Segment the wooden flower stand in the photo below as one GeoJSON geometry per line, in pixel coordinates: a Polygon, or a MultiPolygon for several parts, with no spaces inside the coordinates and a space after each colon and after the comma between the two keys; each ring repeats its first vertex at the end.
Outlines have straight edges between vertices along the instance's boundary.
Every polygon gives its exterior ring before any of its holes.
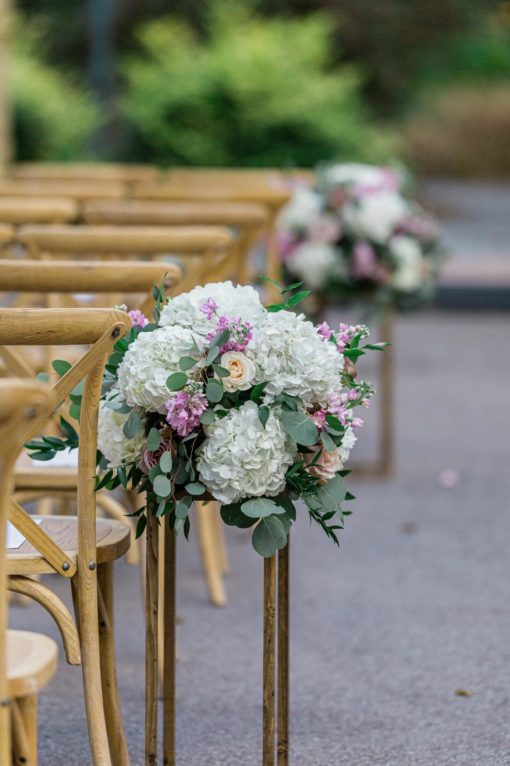
{"type": "MultiPolygon", "coordinates": [[[[146,683],[145,766],[176,766],[175,742],[175,668],[176,646],[175,636],[176,614],[176,535],[165,525],[149,515],[146,534],[147,557],[146,602],[146,683]],[[162,761],[158,759],[158,652],[163,652],[162,695],[162,761]],[[162,646],[158,644],[158,571],[163,571],[163,587],[159,588],[164,625],[162,646]],[[158,534],[164,534],[164,567],[158,567],[158,534]]],[[[289,544],[277,554],[264,560],[263,677],[262,704],[263,720],[261,766],[287,766],[289,753],[289,544]]]]}

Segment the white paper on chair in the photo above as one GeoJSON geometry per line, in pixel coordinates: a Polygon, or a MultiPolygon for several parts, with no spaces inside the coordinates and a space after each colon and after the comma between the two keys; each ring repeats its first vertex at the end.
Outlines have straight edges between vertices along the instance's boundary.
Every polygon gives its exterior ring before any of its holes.
{"type": "MultiPolygon", "coordinates": [[[[7,524],[7,548],[10,549],[19,548],[27,540],[9,521],[7,524]]],[[[40,525],[43,519],[34,519],[35,523],[40,525]]]]}

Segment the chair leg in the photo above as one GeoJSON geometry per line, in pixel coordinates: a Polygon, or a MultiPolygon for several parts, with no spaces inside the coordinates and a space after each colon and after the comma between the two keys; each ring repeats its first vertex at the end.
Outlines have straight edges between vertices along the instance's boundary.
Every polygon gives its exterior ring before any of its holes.
{"type": "Polygon", "coordinates": [[[211,510],[214,522],[214,530],[215,544],[217,553],[217,557],[221,572],[225,575],[230,574],[230,566],[224,528],[220,514],[220,506],[216,502],[211,510]]]}
{"type": "Polygon", "coordinates": [[[98,616],[98,596],[95,582],[91,587],[90,580],[82,585],[79,584],[80,570],[72,581],[75,615],[80,637],[85,704],[89,737],[93,766],[113,766],[110,755],[103,700],[101,677],[99,631],[98,616]]]}
{"type": "Polygon", "coordinates": [[[37,695],[31,695],[26,697],[16,699],[12,701],[12,726],[13,766],[37,766],[37,714],[38,700],[37,695]]]}
{"type": "Polygon", "coordinates": [[[114,565],[112,561],[98,566],[99,606],[99,634],[102,690],[105,709],[105,716],[112,762],[117,766],[129,766],[130,762],[122,719],[122,713],[116,673],[114,623],[114,565]]]}
{"type": "Polygon", "coordinates": [[[227,603],[227,599],[222,576],[220,569],[215,542],[214,521],[213,514],[211,506],[197,501],[196,506],[196,513],[198,533],[203,567],[207,586],[210,598],[213,604],[217,606],[223,606],[227,603]]]}

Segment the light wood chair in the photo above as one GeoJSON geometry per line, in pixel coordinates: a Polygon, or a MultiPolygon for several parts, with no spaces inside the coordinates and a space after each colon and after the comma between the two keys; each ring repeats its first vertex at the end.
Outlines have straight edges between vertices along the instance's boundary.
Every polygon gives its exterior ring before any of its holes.
{"type": "MultiPolygon", "coordinates": [[[[277,216],[291,196],[291,188],[281,179],[277,182],[255,180],[251,183],[210,180],[198,177],[185,180],[144,182],[134,183],[130,195],[136,199],[186,201],[186,202],[225,201],[264,204],[268,212],[266,261],[264,270],[266,275],[276,281],[280,281],[281,271],[280,262],[274,229],[277,216]]],[[[271,284],[267,282],[265,290],[269,302],[280,297],[271,284]]]]}
{"type": "Polygon", "coordinates": [[[75,220],[78,214],[78,206],[74,200],[64,197],[18,197],[0,197],[0,223],[16,225],[27,224],[47,224],[66,223],[75,220]]]}
{"type": "Polygon", "coordinates": [[[181,202],[144,200],[121,200],[119,201],[90,201],[83,204],[82,214],[85,222],[94,225],[108,224],[123,225],[166,226],[179,226],[202,225],[225,226],[237,232],[229,257],[216,272],[216,278],[232,279],[241,284],[250,283],[249,256],[268,224],[268,209],[261,203],[218,201],[181,202]]]}
{"type": "Polygon", "coordinates": [[[67,180],[49,179],[41,180],[2,178],[0,182],[0,197],[35,197],[41,199],[48,197],[63,197],[80,202],[86,199],[118,199],[126,196],[128,189],[127,184],[118,180],[67,180]]]}
{"type": "Polygon", "coordinates": [[[35,417],[52,409],[55,403],[52,393],[41,384],[13,379],[0,381],[0,766],[37,765],[37,729],[38,695],[52,677],[57,667],[57,646],[55,642],[43,635],[25,631],[7,630],[6,558],[5,551],[9,496],[12,486],[12,472],[18,453],[22,447],[26,430],[35,417]]]}
{"type": "Polygon", "coordinates": [[[159,169],[154,166],[138,164],[91,163],[18,163],[11,165],[8,169],[8,177],[18,179],[25,179],[33,181],[119,181],[128,183],[145,180],[155,180],[159,175],[159,169]]]}
{"type": "MultiPolygon", "coordinates": [[[[18,547],[7,550],[7,569],[12,590],[32,597],[45,607],[54,618],[60,630],[68,662],[82,665],[85,702],[93,766],[127,766],[129,762],[117,685],[114,644],[113,587],[113,563],[129,549],[130,533],[126,525],[114,520],[96,518],[96,498],[95,494],[97,421],[105,360],[130,326],[129,317],[122,311],[98,309],[0,309],[0,346],[35,346],[39,345],[88,346],[87,350],[52,388],[56,402],[63,402],[78,385],[84,384],[80,423],[80,441],[77,474],[65,492],[51,469],[31,469],[24,480],[22,471],[16,471],[14,488],[19,501],[9,500],[9,519],[24,539],[18,547]],[[76,495],[77,516],[35,518],[20,506],[22,492],[26,501],[49,495],[76,495]],[[31,577],[40,574],[60,575],[71,582],[76,622],[53,591],[31,577]]],[[[33,418],[23,437],[25,443],[43,432],[52,413],[45,412],[33,418]]]]}
{"type": "Polygon", "coordinates": [[[35,259],[62,258],[90,256],[107,258],[118,257],[140,260],[167,259],[171,256],[178,259],[183,268],[184,275],[179,286],[181,290],[186,290],[222,271],[224,262],[229,258],[231,248],[235,240],[234,236],[226,227],[208,226],[157,227],[153,226],[29,226],[21,227],[16,240],[26,249],[27,255],[35,259]]]}

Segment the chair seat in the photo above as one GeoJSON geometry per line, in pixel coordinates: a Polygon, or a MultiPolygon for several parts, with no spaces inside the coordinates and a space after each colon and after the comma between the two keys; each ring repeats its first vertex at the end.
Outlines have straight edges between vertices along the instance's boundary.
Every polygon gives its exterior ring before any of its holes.
{"type": "Polygon", "coordinates": [[[10,696],[16,698],[37,694],[50,680],[57,669],[58,655],[57,645],[53,640],[46,636],[28,631],[7,630],[7,678],[10,696]]]}
{"type": "MultiPolygon", "coordinates": [[[[119,558],[127,552],[130,544],[130,527],[121,522],[113,520],[100,518],[96,520],[96,538],[97,552],[96,556],[98,564],[109,562],[119,558]]],[[[76,562],[78,553],[78,521],[76,517],[70,516],[33,516],[32,518],[40,524],[40,528],[45,531],[64,552],[70,561],[76,562]]],[[[37,550],[26,539],[18,548],[7,548],[7,567],[9,575],[30,575],[51,573],[55,571],[37,550]]]]}

